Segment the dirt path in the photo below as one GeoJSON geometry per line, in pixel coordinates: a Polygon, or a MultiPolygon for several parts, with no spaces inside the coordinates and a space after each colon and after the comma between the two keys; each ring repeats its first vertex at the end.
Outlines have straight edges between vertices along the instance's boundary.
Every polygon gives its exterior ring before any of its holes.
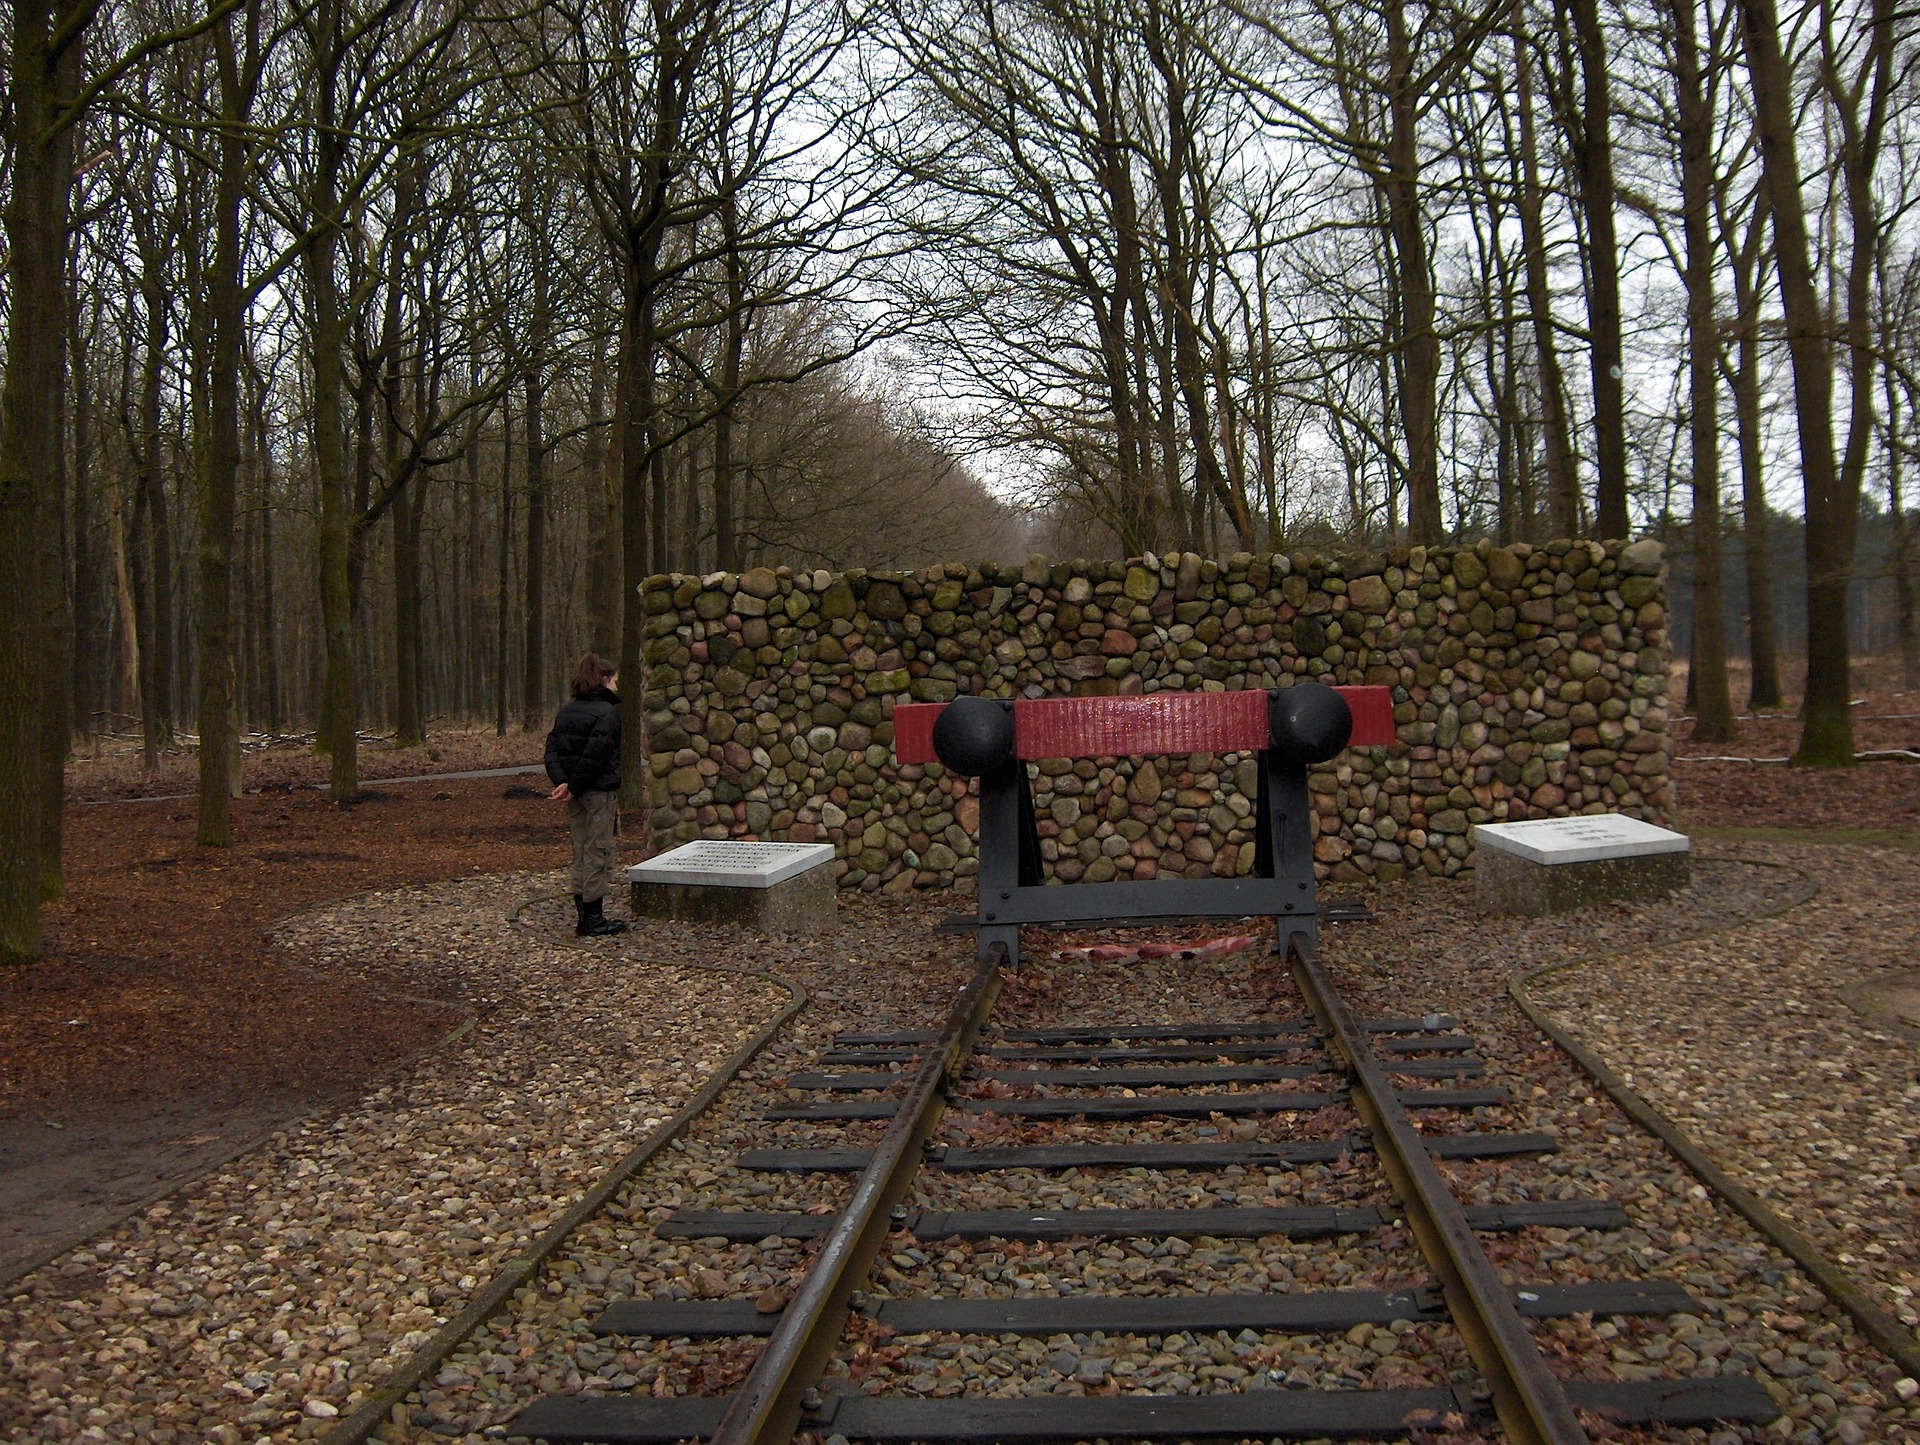
{"type": "Polygon", "coordinates": [[[81,1238],[127,1208],[288,1120],[353,1094],[488,1006],[484,1000],[408,998],[397,978],[387,990],[308,971],[267,942],[267,929],[292,912],[358,892],[404,884],[563,865],[569,853],[563,816],[516,779],[492,777],[367,791],[363,801],[343,809],[307,789],[250,796],[236,802],[236,845],[226,853],[195,846],[190,804],[79,804],[68,808],[67,901],[47,909],[48,955],[0,979],[0,1218],[0,1281],[65,1239],[81,1238]]]}

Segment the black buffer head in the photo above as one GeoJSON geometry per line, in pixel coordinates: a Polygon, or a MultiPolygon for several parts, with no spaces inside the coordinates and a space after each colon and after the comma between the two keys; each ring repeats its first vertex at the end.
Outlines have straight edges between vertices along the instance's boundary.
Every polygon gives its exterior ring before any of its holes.
{"type": "Polygon", "coordinates": [[[947,704],[933,725],[932,740],[936,754],[949,770],[959,776],[975,777],[985,775],[1009,763],[1014,757],[1014,721],[1011,702],[986,697],[963,696],[947,704]]]}
{"type": "Polygon", "coordinates": [[[1349,705],[1337,691],[1323,684],[1309,682],[1271,691],[1269,705],[1270,733],[1273,749],[1286,761],[1304,765],[1330,760],[1348,745],[1354,721],[1349,705]]]}

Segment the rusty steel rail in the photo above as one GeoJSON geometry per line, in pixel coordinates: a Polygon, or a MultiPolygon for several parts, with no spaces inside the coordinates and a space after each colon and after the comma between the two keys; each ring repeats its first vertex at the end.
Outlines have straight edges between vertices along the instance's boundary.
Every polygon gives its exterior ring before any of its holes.
{"type": "Polygon", "coordinates": [[[1295,981],[1327,1033],[1329,1047],[1343,1057],[1351,1075],[1351,1101],[1371,1131],[1375,1151],[1404,1208],[1422,1252],[1439,1279],[1453,1320],[1491,1390],[1493,1406],[1509,1439],[1519,1445],[1587,1445],[1589,1439],[1563,1389],[1536,1347],[1507,1290],[1477,1241],[1459,1203],[1438,1172],[1418,1132],[1394,1092],[1365,1035],[1328,979],[1309,937],[1294,932],[1287,954],[1295,981]]]}
{"type": "Polygon", "coordinates": [[[852,1292],[859,1288],[893,1224],[892,1211],[905,1196],[945,1106],[948,1085],[957,1067],[969,1056],[1000,989],[1005,947],[995,946],[962,991],[938,1038],[928,1046],[908,1091],[856,1185],[851,1200],[831,1228],[818,1255],[750,1373],[711,1437],[711,1445],[784,1445],[800,1426],[807,1400],[843,1332],[852,1292]]]}

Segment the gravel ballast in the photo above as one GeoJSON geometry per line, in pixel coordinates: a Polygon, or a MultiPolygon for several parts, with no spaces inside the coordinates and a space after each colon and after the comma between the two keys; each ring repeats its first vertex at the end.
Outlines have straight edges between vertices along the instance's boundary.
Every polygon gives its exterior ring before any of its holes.
{"type": "MultiPolygon", "coordinates": [[[[934,934],[941,901],[842,898],[840,926],[816,938],[770,941],[733,930],[673,925],[577,951],[565,941],[566,902],[535,903],[516,934],[504,915],[550,881],[522,875],[370,896],[301,917],[284,940],[314,966],[363,972],[387,988],[465,1001],[481,1013],[473,1032],[352,1109],[311,1120],[15,1286],[0,1303],[2,1439],[258,1441],[317,1437],[789,1000],[786,988],[687,965],[756,966],[805,987],[811,1001],[704,1114],[399,1408],[379,1434],[390,1442],[501,1439],[520,1407],[547,1390],[718,1393],[742,1379],[760,1343],[600,1338],[587,1324],[613,1298],[786,1298],[812,1255],[808,1242],[670,1239],[656,1228],[675,1208],[832,1212],[852,1177],[750,1174],[733,1167],[739,1147],[870,1142],[877,1124],[765,1123],[764,1108],[803,1097],[785,1084],[844,1032],[934,1024],[971,970],[971,940],[934,934]]],[[[1380,921],[1328,929],[1323,954],[1360,1014],[1454,1013],[1512,1104],[1422,1121],[1423,1127],[1549,1130],[1563,1141],[1559,1155],[1444,1166],[1469,1202],[1610,1196],[1628,1209],[1627,1230],[1541,1230],[1485,1238],[1497,1263],[1516,1280],[1677,1279],[1705,1304],[1702,1316],[1539,1323],[1534,1331],[1564,1375],[1586,1379],[1752,1372],[1787,1412],[1773,1427],[1616,1432],[1624,1440],[1920,1441],[1920,1399],[1788,1261],[1714,1199],[1530,1026],[1504,993],[1517,967],[1618,954],[1541,982],[1536,992],[1729,1166],[1761,1150],[1751,1131],[1707,1139],[1712,1117],[1853,1145],[1855,1156],[1798,1144],[1777,1156],[1859,1217],[1907,1208],[1903,1235],[1834,1234],[1892,1309],[1911,1285],[1912,1193],[1838,1129],[1890,1127],[1865,1104],[1802,1120],[1781,1092],[1831,1104],[1829,1040],[1875,1029],[1836,1000],[1847,983],[1906,963],[1898,921],[1920,865],[1879,851],[1744,849],[1758,859],[1820,872],[1821,897],[1776,919],[1748,924],[1804,891],[1801,871],[1703,857],[1690,890],[1671,901],[1521,922],[1476,916],[1461,885],[1403,882],[1366,894],[1380,921]],[[1804,1019],[1788,1002],[1816,1011],[1776,1057],[1753,1048],[1752,1008],[1778,1033],[1804,1019]],[[1654,1067],[1724,1111],[1695,1120],[1653,1085],[1654,1067]],[[1727,1041],[1698,1081],[1678,1051],[1700,1034],[1727,1041]],[[1807,951],[1804,975],[1777,976],[1796,939],[1807,951]],[[1719,990],[1691,984],[1753,955],[1719,990]],[[1864,1167],[1842,1178],[1825,1161],[1859,1157],[1864,1167]],[[1779,1083],[1798,1048],[1799,1084],[1779,1083]]],[[[917,1395],[1208,1391],[1433,1383],[1468,1367],[1448,1326],[1362,1327],[1337,1336],[896,1336],[859,1324],[835,1368],[848,1388],[917,1395]]],[[[1403,1287],[1426,1273],[1402,1228],[1324,1241],[1161,1239],[971,1244],[893,1236],[871,1288],[876,1295],[998,1296],[1403,1287]]],[[[998,1025],[1298,1017],[1285,973],[1254,953],[1190,964],[1052,962],[1039,953],[1003,996],[998,1025]]],[[[1381,1202],[1377,1172],[1365,1158],[1296,1170],[922,1176],[913,1207],[1150,1207],[1381,1202]]],[[[1352,1126],[1344,1109],[1155,1128],[1299,1138],[1352,1126]]],[[[1790,1210],[1791,1168],[1771,1199],[1790,1210]]],[[[1886,1137],[1912,1164],[1912,1135],[1886,1137]]]]}
{"type": "Polygon", "coordinates": [[[1741,853],[1808,873],[1821,889],[1814,903],[1726,935],[1680,942],[1545,975],[1530,986],[1531,996],[1740,1181],[1813,1240],[1920,1341],[1920,1035],[1870,1008],[1875,983],[1913,973],[1912,941],[1920,892],[1920,856],[1846,847],[1743,844],[1741,853]]]}
{"type": "MultiPolygon", "coordinates": [[[[1515,966],[1646,947],[1700,929],[1731,928],[1801,896],[1806,880],[1793,871],[1703,860],[1695,885],[1670,902],[1531,921],[1485,920],[1445,885],[1406,884],[1371,895],[1380,922],[1329,929],[1325,956],[1362,1014],[1453,1012],[1480,1042],[1488,1078],[1514,1091],[1511,1105],[1422,1120],[1426,1128],[1548,1129],[1563,1141],[1559,1155],[1444,1166],[1470,1202],[1608,1197],[1626,1205],[1630,1227],[1615,1232],[1541,1229],[1486,1240],[1511,1281],[1678,1280],[1703,1304],[1699,1316],[1540,1322],[1535,1335],[1564,1376],[1594,1380],[1753,1373],[1786,1413],[1771,1427],[1612,1432],[1623,1440],[1859,1442],[1920,1440],[1920,1417],[1903,1399],[1897,1374],[1787,1261],[1639,1131],[1517,1012],[1503,990],[1515,966]]],[[[822,1145],[871,1139],[873,1124],[765,1124],[757,1112],[800,1095],[780,1084],[840,1030],[934,1023],[966,972],[963,954],[931,934],[931,909],[864,916],[858,934],[909,958],[921,947],[931,972],[890,972],[886,1019],[869,1018],[870,978],[840,966],[796,974],[814,1000],[807,1013],[691,1133],[686,1147],[641,1173],[610,1215],[583,1228],[551,1278],[523,1289],[381,1433],[389,1441],[510,1436],[516,1411],[541,1392],[719,1393],[740,1383],[758,1352],[759,1342],[598,1337],[589,1323],[604,1305],[621,1297],[786,1299],[811,1253],[805,1244],[667,1238],[656,1227],[674,1208],[826,1210],[844,1198],[848,1180],[752,1174],[732,1167],[732,1151],[746,1144],[822,1145]]],[[[1469,1362],[1448,1326],[1363,1327],[1342,1335],[1007,1336],[899,1335],[856,1320],[829,1375],[831,1387],[923,1397],[1400,1386],[1463,1378],[1469,1362]]],[[[1403,1228],[1318,1242],[1200,1238],[972,1244],[894,1235],[873,1275],[872,1296],[1051,1297],[1087,1292],[1148,1295],[1281,1288],[1402,1288],[1427,1274],[1403,1228]]],[[[1030,964],[1008,985],[994,1027],[1298,1016],[1286,976],[1253,954],[1190,965],[1052,963],[1030,947],[1030,964]]],[[[1339,1165],[1280,1171],[1097,1171],[920,1176],[911,1207],[1150,1207],[1379,1202],[1378,1172],[1362,1157],[1339,1165]]],[[[1303,1138],[1315,1128],[1310,1115],[1277,1115],[1260,1121],[1216,1120],[1220,1133],[1303,1138]]],[[[1072,1134],[1113,1139],[1147,1126],[1079,1123],[1072,1134]]],[[[1152,1125],[1161,1137],[1195,1137],[1200,1124],[1152,1125]]],[[[1335,1109],[1323,1121],[1328,1133],[1346,1126],[1335,1109]]],[[[997,1125],[969,1120],[976,1139],[997,1125]]],[[[950,1112],[945,1137],[964,1132],[950,1112]]]]}

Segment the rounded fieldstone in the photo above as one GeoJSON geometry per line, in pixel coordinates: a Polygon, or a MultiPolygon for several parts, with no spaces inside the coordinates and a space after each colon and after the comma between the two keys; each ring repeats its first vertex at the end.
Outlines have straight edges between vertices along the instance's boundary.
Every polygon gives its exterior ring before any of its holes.
{"type": "Polygon", "coordinates": [[[1657,575],[1664,564],[1664,548],[1662,543],[1652,538],[1644,538],[1624,546],[1616,563],[1620,572],[1629,575],[1657,575]]]}
{"type": "Polygon", "coordinates": [[[851,586],[845,579],[837,579],[823,590],[820,598],[819,609],[821,616],[828,620],[852,618],[857,606],[851,586]]]}
{"type": "Polygon", "coordinates": [[[1525,574],[1525,562],[1511,550],[1504,548],[1493,548],[1486,558],[1488,577],[1494,587],[1508,592],[1521,584],[1525,574]]]}
{"type": "Polygon", "coordinates": [[[1347,595],[1352,606],[1362,612],[1373,613],[1384,612],[1391,600],[1391,593],[1384,578],[1377,576],[1362,576],[1348,580],[1347,595]]]}
{"type": "Polygon", "coordinates": [[[1662,589],[1658,577],[1650,575],[1631,575],[1622,577],[1619,582],[1619,592],[1624,602],[1631,608],[1638,609],[1652,602],[1661,595],[1662,589]]]}
{"type": "MultiPolygon", "coordinates": [[[[998,566],[786,579],[765,568],[649,587],[645,705],[661,837],[784,836],[829,791],[876,866],[842,858],[843,887],[925,887],[975,873],[976,799],[951,793],[952,769],[898,766],[892,753],[894,700],[945,702],[966,695],[1134,694],[1217,685],[1265,688],[1297,678],[1395,688],[1400,748],[1343,756],[1340,778],[1312,774],[1316,798],[1337,806],[1339,831],[1320,842],[1321,862],[1356,878],[1410,865],[1450,875],[1472,860],[1457,823],[1608,807],[1663,820],[1674,790],[1666,775],[1664,554],[1644,546],[1608,549],[1582,541],[1430,553],[1414,547],[1344,569],[1307,556],[1240,558],[1221,565],[1186,552],[1125,563],[1033,560],[1021,588],[998,566]],[[864,613],[873,623],[863,634],[846,625],[864,613]]],[[[1197,757],[1106,765],[1049,760],[1039,790],[1053,877],[1064,882],[1109,859],[1137,877],[1229,874],[1245,859],[1251,828],[1232,812],[1258,784],[1254,764],[1197,757]]]]}

